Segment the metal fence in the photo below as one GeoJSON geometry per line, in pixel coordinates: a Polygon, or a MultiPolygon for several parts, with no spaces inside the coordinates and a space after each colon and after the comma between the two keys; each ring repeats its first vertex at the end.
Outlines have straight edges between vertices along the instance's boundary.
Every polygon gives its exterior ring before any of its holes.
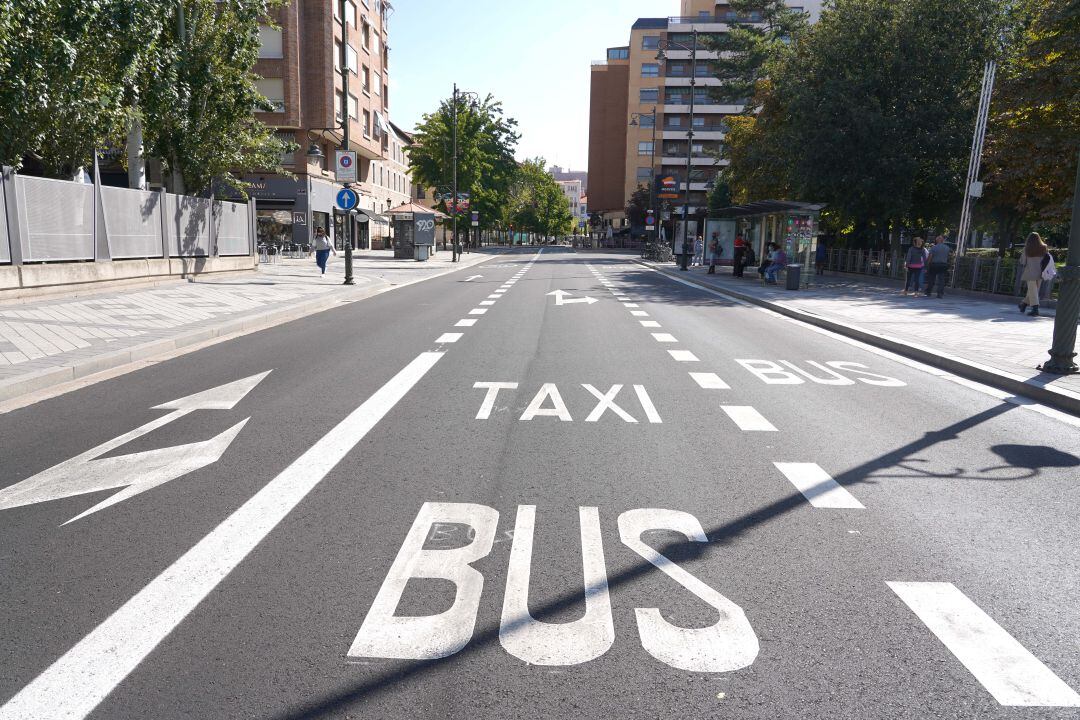
{"type": "MultiPolygon", "coordinates": [[[[1021,278],[1022,269],[1017,260],[1012,258],[968,256],[957,257],[951,267],[947,283],[952,287],[974,291],[1013,296],[1018,296],[1022,293],[1021,278]]],[[[867,275],[903,281],[906,275],[905,253],[882,250],[834,249],[828,251],[826,269],[836,271],[867,275]]],[[[1044,298],[1057,295],[1059,278],[1055,278],[1053,283],[1045,284],[1041,293],[1044,298]]]]}
{"type": "Polygon", "coordinates": [[[121,260],[150,258],[236,256],[254,255],[255,250],[254,205],[169,194],[163,191],[145,191],[18,175],[4,167],[0,186],[0,265],[121,260]]]}

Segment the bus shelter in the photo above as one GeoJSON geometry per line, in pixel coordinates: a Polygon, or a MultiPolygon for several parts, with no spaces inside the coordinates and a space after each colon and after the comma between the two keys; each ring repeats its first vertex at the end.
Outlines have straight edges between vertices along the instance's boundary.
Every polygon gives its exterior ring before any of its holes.
{"type": "Polygon", "coordinates": [[[777,243],[787,254],[789,265],[799,265],[801,269],[801,287],[808,287],[820,232],[820,213],[825,204],[776,200],[763,200],[725,208],[714,212],[711,217],[734,222],[736,234],[742,237],[748,246],[753,248],[758,259],[766,257],[768,243],[777,243]]]}

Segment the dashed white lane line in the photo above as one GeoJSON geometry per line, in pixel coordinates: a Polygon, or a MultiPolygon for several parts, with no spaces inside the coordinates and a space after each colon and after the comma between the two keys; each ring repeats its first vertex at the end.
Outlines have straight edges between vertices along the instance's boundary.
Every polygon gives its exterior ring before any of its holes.
{"type": "Polygon", "coordinates": [[[1080,696],[950,582],[888,582],[887,584],[999,703],[1006,706],[1080,707],[1080,696]]]}
{"type": "Polygon", "coordinates": [[[628,308],[635,308],[639,307],[637,303],[624,302],[623,305],[628,308]]]}
{"type": "Polygon", "coordinates": [[[667,350],[673,359],[679,362],[698,362],[699,360],[691,351],[685,350],[667,350]]]}
{"type": "Polygon", "coordinates": [[[485,308],[475,308],[470,310],[468,314],[473,315],[484,315],[489,311],[485,308]]]}
{"type": "Polygon", "coordinates": [[[463,319],[454,324],[457,327],[471,327],[475,325],[477,321],[476,319],[463,319]]]}
{"type": "Polygon", "coordinates": [[[495,304],[495,300],[482,300],[484,301],[480,301],[479,305],[484,306],[492,306],[495,304]]]}
{"type": "Polygon", "coordinates": [[[443,355],[442,351],[421,353],[202,539],[0,707],[0,720],[73,720],[87,717],[159,645],[321,482],[436,364],[443,355]]]}
{"type": "Polygon", "coordinates": [[[644,327],[649,328],[657,328],[661,327],[660,323],[656,321],[652,320],[639,320],[640,324],[644,327]]]}
{"type": "Polygon", "coordinates": [[[703,389],[730,389],[730,386],[719,377],[716,373],[700,372],[690,372],[689,374],[694,381],[703,389]]]}
{"type": "Polygon", "coordinates": [[[863,505],[844,488],[837,483],[824,469],[813,463],[789,463],[775,462],[773,463],[813,506],[817,508],[842,509],[866,509],[863,505]]]}
{"type": "Polygon", "coordinates": [[[440,344],[444,343],[455,343],[463,337],[463,333],[443,333],[435,342],[440,344]]]}
{"type": "Polygon", "coordinates": [[[498,292],[494,292],[496,293],[489,294],[488,299],[497,299],[501,298],[502,294],[502,293],[498,292]]]}
{"type": "Polygon", "coordinates": [[[641,310],[631,310],[631,315],[635,317],[649,317],[649,313],[645,311],[641,310]]]}
{"type": "Polygon", "coordinates": [[[744,406],[722,405],[721,408],[738,427],[744,431],[757,432],[776,432],[777,428],[774,426],[754,408],[750,406],[744,406]]]}
{"type": "Polygon", "coordinates": [[[667,343],[678,343],[677,339],[672,335],[668,333],[651,333],[652,337],[658,342],[667,343]]]}

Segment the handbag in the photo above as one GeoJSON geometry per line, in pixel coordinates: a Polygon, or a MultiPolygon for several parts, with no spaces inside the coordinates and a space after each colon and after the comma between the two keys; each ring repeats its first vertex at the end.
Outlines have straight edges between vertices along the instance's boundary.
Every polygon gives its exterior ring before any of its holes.
{"type": "Polygon", "coordinates": [[[1046,282],[1052,281],[1058,274],[1056,268],[1053,256],[1048,253],[1045,257],[1046,265],[1042,272],[1041,276],[1043,281],[1046,282]]]}

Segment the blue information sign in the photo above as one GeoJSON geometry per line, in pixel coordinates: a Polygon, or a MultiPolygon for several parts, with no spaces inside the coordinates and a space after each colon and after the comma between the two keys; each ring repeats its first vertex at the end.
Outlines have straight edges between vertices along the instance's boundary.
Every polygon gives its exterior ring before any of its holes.
{"type": "Polygon", "coordinates": [[[357,192],[348,188],[344,188],[338,192],[336,199],[336,203],[339,208],[344,211],[350,211],[357,207],[359,200],[359,196],[357,192]]]}

